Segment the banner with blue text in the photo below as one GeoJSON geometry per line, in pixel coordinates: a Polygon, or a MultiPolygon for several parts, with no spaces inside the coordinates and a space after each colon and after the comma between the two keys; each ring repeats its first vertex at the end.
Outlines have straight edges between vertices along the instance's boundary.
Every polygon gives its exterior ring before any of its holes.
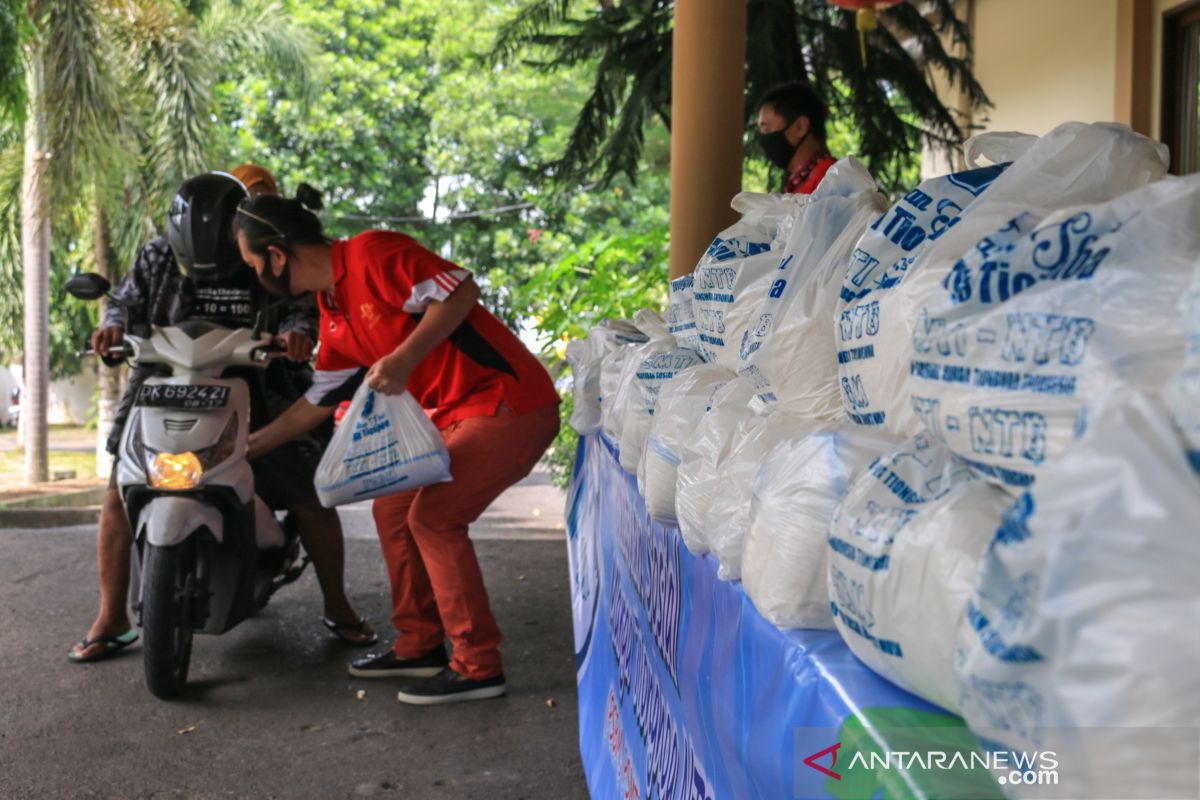
{"type": "Polygon", "coordinates": [[[839,754],[841,742],[862,741],[864,728],[961,728],[961,721],[873,674],[852,655],[835,631],[778,630],[759,615],[739,584],[717,580],[715,559],[690,555],[676,530],[651,522],[636,488],[636,481],[619,467],[613,446],[600,436],[582,438],[568,501],[568,531],[580,717],[580,747],[591,795],[595,798],[718,800],[729,798],[892,797],[925,795],[905,776],[899,789],[884,771],[843,776],[848,747],[839,754]]]}

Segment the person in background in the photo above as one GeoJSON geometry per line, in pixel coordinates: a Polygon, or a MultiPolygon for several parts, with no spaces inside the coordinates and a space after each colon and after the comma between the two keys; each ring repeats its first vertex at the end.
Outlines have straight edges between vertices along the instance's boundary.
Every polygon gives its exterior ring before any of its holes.
{"type": "Polygon", "coordinates": [[[282,296],[318,292],[321,342],[313,388],[288,411],[251,438],[251,457],[266,453],[319,424],[365,380],[372,389],[388,396],[410,391],[441,431],[450,455],[452,480],[374,500],[374,516],[391,584],[396,641],[390,651],[351,662],[349,673],[360,678],[424,678],[398,692],[401,702],[426,705],[498,697],[507,691],[499,646],[501,635],[492,612],[468,528],[501,492],[530,473],[559,430],[558,395],[545,368],[502,322],[478,303],[480,292],[469,272],[441,258],[400,232],[370,231],[336,242],[325,237],[320,220],[305,207],[320,208],[319,196],[308,186],[300,199],[257,197],[240,206],[234,224],[242,256],[268,290],[282,296]],[[444,647],[447,634],[453,645],[452,660],[444,647]]]}
{"type": "Polygon", "coordinates": [[[253,163],[244,163],[231,170],[230,174],[242,183],[250,197],[255,197],[263,194],[272,195],[279,195],[278,186],[274,175],[264,167],[253,163]]]}
{"type": "MultiPolygon", "coordinates": [[[[172,247],[169,236],[179,226],[186,225],[184,206],[227,196],[230,216],[237,202],[247,195],[275,194],[276,179],[262,167],[245,163],[232,171],[244,181],[241,186],[227,175],[209,174],[185,182],[168,217],[168,235],[157,237],[144,246],[113,294],[125,305],[110,304],[100,329],[93,334],[92,348],[102,356],[121,343],[126,329],[144,336],[150,325],[167,326],[187,319],[201,319],[231,327],[252,327],[264,297],[256,281],[245,282],[246,268],[238,260],[233,242],[226,243],[234,263],[210,266],[217,272],[209,276],[192,275],[189,254],[172,247]]],[[[321,452],[318,442],[298,444],[255,470],[256,491],[269,505],[295,513],[302,541],[313,562],[325,597],[324,624],[347,643],[367,646],[378,639],[368,625],[354,612],[344,591],[342,532],[337,512],[319,507],[311,479],[321,452]]],[[[102,505],[97,534],[97,556],[100,584],[100,609],[88,632],[67,655],[77,664],[101,660],[137,641],[127,610],[133,536],[116,482],[116,464],[102,505]]],[[[311,303],[294,303],[283,310],[277,340],[296,364],[292,369],[279,360],[259,377],[264,386],[251,385],[251,396],[260,420],[280,411],[308,387],[312,377],[307,366],[316,338],[317,311],[311,303]]],[[[139,387],[153,368],[134,369],[107,443],[108,452],[117,455],[123,429],[139,387]]],[[[216,218],[205,232],[214,237],[231,238],[228,222],[216,218]]]]}
{"type": "Polygon", "coordinates": [[[827,171],[836,161],[826,146],[826,112],[823,104],[813,88],[805,83],[793,82],[780,85],[768,91],[760,100],[757,123],[762,150],[770,162],[786,173],[783,192],[811,194],[817,188],[827,171]]]}

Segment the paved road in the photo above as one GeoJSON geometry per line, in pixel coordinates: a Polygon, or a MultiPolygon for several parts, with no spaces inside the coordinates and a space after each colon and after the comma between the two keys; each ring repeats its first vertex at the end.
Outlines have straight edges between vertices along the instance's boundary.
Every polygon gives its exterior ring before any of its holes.
{"type": "MultiPolygon", "coordinates": [[[[95,608],[93,529],[83,527],[52,531],[0,531],[0,798],[489,798],[586,798],[577,745],[577,716],[566,561],[561,531],[561,498],[537,475],[505,497],[481,528],[477,545],[496,614],[506,637],[504,648],[511,694],[503,699],[443,708],[414,708],[397,703],[391,682],[353,680],[344,673],[344,663],[354,651],[331,640],[317,622],[320,596],[311,573],[281,593],[263,613],[222,637],[197,637],[189,692],[170,704],[152,698],[142,684],[140,646],[103,664],[73,665],[64,656],[70,642],[81,634],[95,608]]],[[[348,534],[348,578],[354,601],[374,622],[387,617],[386,579],[365,508],[345,511],[348,534]]]]}

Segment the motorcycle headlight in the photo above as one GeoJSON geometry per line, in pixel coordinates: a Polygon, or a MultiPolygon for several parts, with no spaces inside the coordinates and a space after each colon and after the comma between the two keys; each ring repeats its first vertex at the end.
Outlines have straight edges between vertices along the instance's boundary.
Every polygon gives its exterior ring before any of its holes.
{"type": "Polygon", "coordinates": [[[179,454],[156,453],[152,462],[147,464],[149,479],[152,487],[171,490],[185,490],[195,488],[199,483],[203,475],[204,469],[197,455],[190,451],[179,454]]]}
{"type": "Polygon", "coordinates": [[[205,471],[211,469],[229,459],[235,453],[239,428],[238,418],[235,413],[230,419],[216,444],[198,451],[186,451],[182,453],[159,452],[143,446],[139,434],[134,441],[141,453],[152,487],[172,490],[183,490],[192,489],[199,485],[205,471]]]}

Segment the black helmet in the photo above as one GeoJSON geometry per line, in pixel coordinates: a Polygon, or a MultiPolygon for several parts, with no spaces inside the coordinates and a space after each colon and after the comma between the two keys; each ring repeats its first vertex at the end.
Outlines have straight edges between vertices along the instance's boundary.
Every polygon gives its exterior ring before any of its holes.
{"type": "Polygon", "coordinates": [[[178,189],[168,214],[168,240],[180,268],[184,274],[195,280],[207,283],[226,279],[244,267],[232,230],[232,221],[239,203],[248,196],[245,188],[237,179],[225,173],[214,172],[196,176],[184,182],[178,189]]]}

